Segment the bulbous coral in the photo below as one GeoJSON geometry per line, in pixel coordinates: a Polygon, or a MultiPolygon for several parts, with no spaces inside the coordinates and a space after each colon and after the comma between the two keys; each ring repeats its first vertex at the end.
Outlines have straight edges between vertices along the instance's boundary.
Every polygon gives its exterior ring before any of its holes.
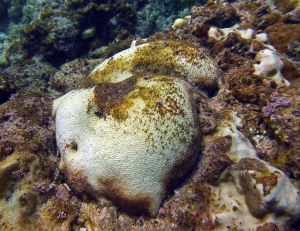
{"type": "Polygon", "coordinates": [[[62,156],[60,166],[61,171],[64,172],[70,183],[77,191],[97,195],[103,195],[111,199],[122,208],[135,213],[146,213],[154,216],[159,208],[161,202],[167,192],[176,186],[191,169],[195,162],[200,146],[200,130],[198,102],[200,97],[204,97],[192,86],[216,86],[220,72],[217,67],[207,55],[199,56],[199,50],[191,45],[169,41],[167,42],[157,42],[141,45],[122,52],[100,64],[90,75],[87,82],[98,85],[92,88],[72,91],[54,102],[54,110],[57,128],[56,133],[58,145],[62,156]]]}

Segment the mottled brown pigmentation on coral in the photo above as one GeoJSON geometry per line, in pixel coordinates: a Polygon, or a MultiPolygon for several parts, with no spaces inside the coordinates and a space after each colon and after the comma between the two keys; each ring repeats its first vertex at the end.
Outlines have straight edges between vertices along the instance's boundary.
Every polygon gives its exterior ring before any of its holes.
{"type": "MultiPolygon", "coordinates": [[[[134,215],[139,215],[143,214],[148,216],[151,215],[149,212],[151,210],[152,204],[151,205],[152,198],[145,196],[136,195],[133,197],[128,186],[125,185],[120,183],[116,176],[111,176],[113,177],[108,177],[104,179],[102,178],[98,180],[98,183],[103,186],[104,186],[105,190],[105,191],[102,195],[110,199],[120,207],[121,209],[134,215]]],[[[100,194],[101,196],[101,191],[100,194]]]]}
{"type": "MultiPolygon", "coordinates": [[[[196,88],[184,80],[156,74],[150,74],[144,77],[137,76],[115,83],[100,83],[94,88],[75,93],[71,91],[68,95],[70,99],[59,105],[69,105],[73,102],[79,102],[84,98],[84,103],[74,109],[70,108],[69,115],[82,115],[77,110],[83,111],[85,117],[84,121],[91,129],[83,138],[93,135],[93,143],[89,143],[90,152],[86,148],[86,144],[82,143],[82,139],[72,135],[65,139],[58,140],[62,154],[60,169],[66,175],[71,187],[78,192],[97,197],[104,196],[127,212],[154,216],[157,212],[162,199],[182,181],[192,169],[200,152],[201,138],[201,130],[199,124],[199,112],[198,105],[201,95],[196,88]],[[129,115],[126,119],[119,117],[120,113],[129,115]],[[76,149],[72,143],[75,139],[78,144],[76,149]],[[105,116],[99,115],[99,109],[104,112],[105,116]],[[89,97],[83,98],[82,92],[89,97]],[[96,127],[102,122],[102,127],[96,127]],[[116,140],[110,138],[116,136],[116,140]],[[76,168],[82,170],[76,172],[76,168]]],[[[77,126],[82,117],[67,116],[73,125],[72,118],[78,121],[73,123],[77,126]]],[[[82,126],[77,130],[68,125],[67,131],[73,133],[78,131],[81,135],[82,126]]],[[[61,137],[58,129],[57,136],[61,137]]],[[[57,123],[58,128],[62,123],[57,123]]],[[[61,113],[68,111],[63,109],[61,113]]]]}
{"type": "Polygon", "coordinates": [[[140,51],[135,54],[133,58],[134,68],[142,67],[146,70],[151,70],[163,74],[167,74],[163,71],[169,70],[169,74],[175,70],[171,68],[177,67],[174,57],[176,56],[180,56],[184,58],[189,62],[195,63],[193,62],[197,59],[199,54],[197,47],[183,41],[178,41],[166,40],[160,42],[152,43],[148,46],[143,47],[140,51]],[[154,53],[153,50],[158,51],[157,53],[154,53]],[[157,64],[154,67],[153,64],[157,64]]]}
{"type": "Polygon", "coordinates": [[[91,185],[88,182],[87,176],[83,172],[67,166],[61,163],[60,170],[65,174],[67,182],[71,182],[72,188],[80,195],[83,191],[85,194],[94,198],[98,198],[100,196],[104,196],[111,200],[123,210],[130,213],[135,215],[138,214],[151,215],[147,213],[147,212],[151,206],[151,198],[138,198],[137,196],[133,197],[129,192],[130,189],[125,185],[121,184],[119,180],[115,176],[103,178],[98,178],[98,184],[101,185],[104,190],[100,190],[95,188],[91,185]]]}
{"type": "Polygon", "coordinates": [[[136,77],[141,75],[145,77],[152,74],[159,74],[183,79],[204,89],[206,87],[211,88],[216,87],[218,78],[221,73],[216,65],[204,50],[190,43],[178,40],[165,39],[167,40],[150,42],[139,46],[133,47],[118,54],[100,64],[89,76],[85,81],[84,86],[91,86],[95,84],[106,82],[117,82],[132,76],[136,77]]]}
{"type": "Polygon", "coordinates": [[[95,198],[97,197],[97,191],[91,187],[88,183],[87,176],[85,176],[84,172],[77,169],[72,168],[65,165],[63,157],[60,161],[60,163],[59,168],[65,179],[67,183],[72,183],[72,189],[76,191],[75,192],[80,194],[80,193],[84,191],[88,193],[86,194],[89,195],[95,198]]]}
{"type": "Polygon", "coordinates": [[[196,161],[199,157],[200,152],[202,143],[201,136],[201,131],[200,124],[198,119],[199,113],[198,109],[199,97],[201,97],[194,88],[189,88],[188,90],[190,101],[192,105],[192,106],[194,125],[197,131],[192,140],[188,150],[188,157],[182,160],[178,161],[178,163],[167,173],[165,178],[164,181],[165,186],[165,191],[167,191],[176,187],[181,183],[182,183],[182,179],[185,177],[195,169],[192,168],[196,166],[196,161]],[[177,170],[180,169],[180,171],[177,170]]]}
{"type": "MultiPolygon", "coordinates": [[[[134,90],[136,81],[136,79],[132,77],[121,82],[115,83],[102,83],[97,85],[94,90],[94,101],[98,108],[97,115],[101,116],[99,117],[105,116],[109,114],[113,114],[118,118],[119,118],[114,111],[114,109],[124,103],[125,99],[125,98],[130,92],[134,90]]],[[[120,110],[124,109],[124,113],[126,109],[121,106],[120,110]]]]}

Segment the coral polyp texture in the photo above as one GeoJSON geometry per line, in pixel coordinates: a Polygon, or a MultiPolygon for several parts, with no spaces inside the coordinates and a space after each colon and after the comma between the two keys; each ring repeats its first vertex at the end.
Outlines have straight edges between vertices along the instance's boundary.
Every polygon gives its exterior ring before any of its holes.
{"type": "Polygon", "coordinates": [[[214,60],[203,50],[189,43],[183,41],[169,40],[163,41],[155,41],[132,47],[113,56],[99,65],[93,70],[88,79],[93,83],[99,83],[107,81],[114,82],[118,82],[135,75],[153,73],[167,74],[176,77],[181,78],[190,83],[201,88],[210,89],[208,88],[218,87],[218,81],[221,73],[214,60]]]}
{"type": "Polygon", "coordinates": [[[218,67],[208,57],[201,60],[198,56],[198,50],[185,44],[185,49],[183,54],[174,55],[174,43],[168,43],[156,42],[131,48],[118,54],[99,65],[89,77],[94,83],[98,83],[95,87],[91,88],[72,91],[54,102],[54,112],[56,116],[56,134],[58,146],[62,156],[60,166],[61,171],[65,173],[70,185],[80,192],[86,192],[92,195],[103,195],[109,198],[121,207],[134,213],[156,214],[163,198],[172,189],[191,171],[199,153],[201,143],[198,102],[200,97],[205,98],[194,86],[208,84],[214,85],[219,77],[218,67]],[[168,75],[154,73],[155,68],[166,68],[174,70],[168,75]],[[138,74],[134,74],[135,68],[139,68],[138,74]]]}
{"type": "Polygon", "coordinates": [[[187,1],[118,0],[110,1],[89,0],[21,1],[0,1],[0,30],[4,28],[6,34],[0,33],[0,230],[91,231],[105,230],[110,231],[191,231],[209,230],[300,231],[300,57],[299,48],[300,8],[297,0],[243,0],[187,1]],[[155,28],[164,29],[167,23],[169,27],[146,38],[155,28]],[[23,22],[27,24],[18,36],[23,22]],[[194,3],[200,4],[187,10],[194,3]],[[28,6],[36,6],[32,11],[28,6]]]}

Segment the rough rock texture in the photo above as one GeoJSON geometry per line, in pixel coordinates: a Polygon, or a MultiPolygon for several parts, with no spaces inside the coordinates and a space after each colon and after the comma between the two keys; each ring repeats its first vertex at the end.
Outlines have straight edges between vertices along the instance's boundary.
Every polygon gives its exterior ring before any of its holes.
{"type": "Polygon", "coordinates": [[[17,92],[21,93],[28,92],[46,92],[49,88],[49,82],[52,77],[57,70],[54,67],[47,63],[37,61],[37,62],[27,64],[23,65],[13,65],[3,70],[0,74],[0,84],[4,86],[6,90],[13,92],[17,92]]]}
{"type": "Polygon", "coordinates": [[[53,76],[50,81],[50,85],[51,89],[53,89],[58,92],[58,96],[59,95],[66,93],[70,91],[78,88],[84,80],[99,62],[99,60],[76,59],[75,59],[62,65],[59,69],[53,76]]]}
{"type": "Polygon", "coordinates": [[[44,97],[40,94],[35,94],[30,94],[23,96],[15,96],[6,103],[1,105],[0,114],[1,127],[0,138],[0,147],[1,152],[0,155],[1,159],[10,154],[14,151],[26,149],[32,152],[47,152],[49,150],[53,149],[53,139],[53,122],[50,118],[51,113],[48,108],[51,104],[51,97],[44,97]]]}
{"type": "Polygon", "coordinates": [[[298,24],[285,24],[281,22],[280,22],[268,27],[265,31],[269,34],[270,40],[270,41],[274,47],[278,49],[281,52],[286,52],[289,45],[289,44],[299,40],[300,38],[300,25],[298,24]],[[288,34],[289,35],[288,37],[284,36],[288,34]]]}
{"type": "Polygon", "coordinates": [[[49,185],[54,174],[56,162],[55,149],[54,123],[51,117],[51,98],[41,95],[33,94],[31,95],[17,96],[0,106],[0,182],[1,186],[0,193],[0,221],[2,229],[9,230],[34,229],[35,221],[34,222],[36,210],[43,204],[43,197],[37,196],[37,192],[34,188],[36,183],[47,185],[43,190],[39,189],[42,194],[47,195],[49,185]],[[24,224],[24,220],[29,221],[33,219],[33,227],[28,223],[24,224]]]}

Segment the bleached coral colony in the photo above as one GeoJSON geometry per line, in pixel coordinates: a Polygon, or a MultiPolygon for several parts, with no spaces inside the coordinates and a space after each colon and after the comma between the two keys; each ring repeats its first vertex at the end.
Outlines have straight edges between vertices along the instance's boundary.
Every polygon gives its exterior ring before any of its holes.
{"type": "Polygon", "coordinates": [[[78,190],[83,191],[90,188],[92,194],[104,194],[132,212],[145,212],[154,216],[167,192],[193,168],[199,152],[201,140],[200,136],[201,130],[198,119],[199,115],[197,102],[201,96],[197,91],[196,86],[216,86],[220,73],[216,64],[208,57],[199,58],[200,50],[187,44],[170,41],[148,43],[134,47],[120,53],[105,61],[90,74],[89,81],[98,85],[92,88],[75,90],[54,101],[54,112],[56,116],[56,134],[58,146],[62,154],[61,169],[78,190]]]}
{"type": "MultiPolygon", "coordinates": [[[[148,10],[160,8],[147,1],[111,2],[76,0],[62,2],[44,2],[45,8],[35,21],[22,32],[23,38],[6,48],[0,82],[0,230],[165,230],[180,231],[203,230],[255,230],[260,231],[299,230],[300,204],[300,96],[299,65],[300,13],[298,1],[209,1],[204,5],[191,8],[190,14],[181,14],[173,24],[168,17],[169,29],[141,39],[131,35],[152,22],[159,22],[162,16],[148,10]],[[142,12],[150,20],[141,24],[142,12]],[[113,29],[108,29],[106,25],[114,25],[113,29]],[[142,9],[136,16],[134,10],[142,9]]],[[[166,7],[187,7],[200,1],[162,1],[166,7]]],[[[0,8],[6,15],[13,4],[0,0],[0,8]]],[[[15,24],[5,25],[12,29],[15,24]]]]}

